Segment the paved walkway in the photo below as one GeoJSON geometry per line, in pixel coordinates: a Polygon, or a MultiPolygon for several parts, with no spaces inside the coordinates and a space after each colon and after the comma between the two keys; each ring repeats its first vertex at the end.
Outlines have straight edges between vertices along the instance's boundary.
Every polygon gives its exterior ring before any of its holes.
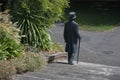
{"type": "MultiPolygon", "coordinates": [[[[22,75],[17,75],[15,79],[16,80],[120,80],[120,67],[116,67],[116,66],[120,66],[120,45],[119,41],[120,39],[120,29],[119,27],[112,32],[94,32],[82,31],[80,32],[82,37],[81,47],[80,52],[80,60],[79,64],[73,65],[68,65],[66,60],[60,60],[56,62],[49,64],[44,68],[42,70],[35,72],[29,72],[22,75]]],[[[56,24],[51,30],[52,37],[54,41],[55,42],[59,42],[64,46],[65,44],[63,40],[63,28],[64,24],[62,23],[60,24],[56,24]]]]}
{"type": "MultiPolygon", "coordinates": [[[[81,43],[80,56],[80,61],[85,62],[96,63],[108,65],[113,66],[120,66],[120,27],[118,27],[112,31],[108,32],[94,32],[84,31],[80,30],[80,32],[82,39],[81,43]]],[[[62,23],[58,23],[60,24],[56,24],[55,27],[54,26],[51,30],[52,38],[54,42],[58,42],[62,44],[64,46],[65,44],[63,38],[63,32],[64,24],[62,23]]]]}
{"type": "Polygon", "coordinates": [[[68,65],[66,61],[64,60],[62,61],[60,63],[60,61],[50,64],[49,63],[46,67],[41,70],[37,72],[29,72],[25,74],[21,75],[17,75],[16,79],[14,80],[120,80],[120,67],[109,66],[97,64],[89,63],[79,62],[79,64],[73,65],[68,65]]]}

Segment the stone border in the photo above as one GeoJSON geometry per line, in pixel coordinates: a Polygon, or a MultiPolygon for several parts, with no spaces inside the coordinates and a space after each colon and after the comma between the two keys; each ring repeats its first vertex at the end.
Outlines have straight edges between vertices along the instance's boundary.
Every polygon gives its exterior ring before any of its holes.
{"type": "Polygon", "coordinates": [[[47,63],[51,63],[57,61],[55,60],[63,59],[67,58],[67,53],[65,52],[59,52],[57,53],[45,56],[47,61],[47,63]]]}

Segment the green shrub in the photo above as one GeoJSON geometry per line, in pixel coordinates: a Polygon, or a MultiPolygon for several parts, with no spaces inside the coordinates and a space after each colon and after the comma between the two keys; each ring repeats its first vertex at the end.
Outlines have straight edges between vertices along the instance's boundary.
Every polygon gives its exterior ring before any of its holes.
{"type": "Polygon", "coordinates": [[[28,71],[35,71],[41,69],[46,63],[46,62],[42,55],[37,53],[27,53],[27,56],[25,56],[25,61],[26,67],[28,71]]]}
{"type": "Polygon", "coordinates": [[[22,56],[22,52],[20,43],[20,39],[18,38],[20,38],[18,34],[19,32],[19,30],[15,28],[15,24],[11,24],[13,23],[9,20],[9,14],[5,13],[0,13],[0,60],[3,59],[8,59],[20,56],[21,54],[22,56]]]}
{"type": "Polygon", "coordinates": [[[0,80],[12,80],[12,78],[13,78],[15,74],[20,74],[30,71],[35,71],[39,70],[45,66],[46,64],[45,58],[40,54],[36,53],[26,52],[25,54],[17,58],[6,60],[0,60],[0,80]]]}
{"type": "Polygon", "coordinates": [[[63,46],[59,43],[53,43],[51,47],[51,51],[58,52],[63,52],[64,50],[63,46]]]}
{"type": "Polygon", "coordinates": [[[24,55],[16,59],[13,59],[9,62],[12,62],[10,63],[14,65],[16,69],[18,74],[19,74],[29,71],[34,71],[39,70],[43,67],[45,66],[46,62],[44,58],[41,54],[36,53],[26,52],[24,55]]]}
{"type": "Polygon", "coordinates": [[[23,59],[20,57],[19,57],[15,59],[11,59],[10,62],[15,68],[16,69],[16,73],[19,74],[25,73],[27,71],[26,68],[26,64],[24,63],[24,59],[23,59]]]}
{"type": "Polygon", "coordinates": [[[19,44],[20,42],[20,38],[19,34],[20,30],[17,28],[15,27],[17,26],[16,23],[12,23],[10,19],[10,15],[8,14],[9,10],[6,10],[6,11],[2,13],[0,11],[0,29],[1,31],[5,31],[6,32],[12,36],[11,38],[15,41],[15,43],[19,44]]]}
{"type": "Polygon", "coordinates": [[[20,44],[20,36],[18,35],[19,31],[19,30],[15,28],[16,24],[14,24],[9,20],[9,16],[5,11],[4,13],[0,13],[0,59],[3,59],[1,60],[0,61],[0,80],[11,80],[13,75],[15,75],[17,73],[23,73],[27,71],[35,71],[41,68],[46,64],[45,60],[41,54],[26,52],[23,54],[24,50],[23,52],[20,44]]]}
{"type": "Polygon", "coordinates": [[[12,80],[13,75],[17,74],[16,73],[16,71],[15,67],[10,64],[9,61],[0,61],[0,80],[12,80]]]}
{"type": "Polygon", "coordinates": [[[8,59],[20,56],[22,54],[20,49],[20,45],[19,45],[16,43],[15,42],[11,37],[13,37],[11,35],[4,31],[1,31],[0,29],[0,59],[8,59]]]}
{"type": "MultiPolygon", "coordinates": [[[[11,15],[13,16],[12,18],[13,22],[18,22],[18,25],[20,29],[20,35],[25,35],[25,37],[21,38],[21,41],[23,44],[27,44],[34,49],[41,50],[49,50],[51,47],[51,39],[47,31],[48,31],[48,28],[56,21],[60,20],[64,13],[64,9],[68,7],[68,0],[14,0],[14,1],[12,6],[10,7],[11,11],[11,15]]],[[[13,1],[13,0],[11,0],[9,1],[13,1]]]]}

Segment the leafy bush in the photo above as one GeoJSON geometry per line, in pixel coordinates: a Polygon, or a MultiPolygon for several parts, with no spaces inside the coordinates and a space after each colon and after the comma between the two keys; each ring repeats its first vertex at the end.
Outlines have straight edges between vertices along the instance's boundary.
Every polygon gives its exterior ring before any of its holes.
{"type": "Polygon", "coordinates": [[[17,58],[12,59],[8,60],[0,60],[0,80],[12,80],[13,76],[16,74],[20,74],[30,71],[34,71],[39,70],[45,66],[46,64],[45,58],[40,54],[36,53],[26,52],[25,54],[17,58]]]}
{"type": "Polygon", "coordinates": [[[14,67],[15,67],[16,71],[17,74],[21,74],[27,72],[26,68],[26,64],[24,63],[24,59],[23,59],[20,57],[19,57],[15,59],[11,59],[10,62],[14,67]]]}
{"type": "Polygon", "coordinates": [[[63,52],[64,50],[63,46],[59,43],[53,43],[51,47],[51,51],[58,52],[63,52]]]}
{"type": "Polygon", "coordinates": [[[46,63],[45,59],[41,54],[35,53],[26,53],[27,56],[24,56],[24,58],[27,70],[30,71],[35,71],[41,69],[46,63]]]}
{"type": "MultiPolygon", "coordinates": [[[[56,21],[60,20],[63,14],[65,8],[68,7],[68,0],[14,0],[15,1],[14,2],[10,2],[8,3],[12,3],[14,4],[10,7],[11,11],[11,15],[13,16],[12,20],[14,21],[12,22],[18,22],[18,25],[21,31],[20,30],[20,35],[25,35],[25,37],[21,38],[21,42],[24,44],[28,44],[29,46],[35,48],[33,49],[44,50],[49,50],[51,47],[51,39],[47,31],[48,31],[47,29],[56,21]]],[[[14,1],[12,0],[9,1],[14,1]]]]}
{"type": "Polygon", "coordinates": [[[4,31],[1,31],[0,29],[0,59],[7,59],[17,57],[21,55],[22,54],[20,49],[20,45],[19,45],[16,43],[14,41],[11,37],[13,37],[11,35],[4,31]]]}
{"type": "Polygon", "coordinates": [[[28,52],[24,52],[26,53],[24,55],[20,44],[20,36],[18,35],[19,31],[19,30],[15,28],[16,24],[13,24],[9,19],[9,14],[8,16],[7,12],[3,12],[5,13],[0,13],[0,59],[3,59],[1,60],[0,61],[0,80],[12,80],[12,76],[17,73],[23,73],[27,71],[35,71],[41,68],[45,65],[45,60],[41,54],[32,53],[28,52]]]}
{"type": "Polygon", "coordinates": [[[26,52],[24,55],[16,59],[13,59],[10,61],[11,63],[12,64],[16,67],[17,73],[21,74],[22,73],[29,71],[35,71],[40,69],[45,66],[46,62],[44,57],[40,54],[36,53],[26,52]]]}
{"type": "Polygon", "coordinates": [[[14,66],[13,66],[7,61],[0,61],[0,80],[12,80],[13,75],[17,74],[16,73],[16,70],[14,66]]]}
{"type": "Polygon", "coordinates": [[[20,56],[22,54],[22,50],[21,49],[19,35],[18,34],[19,30],[14,27],[17,25],[13,24],[12,23],[9,19],[9,15],[6,13],[0,13],[0,59],[10,59],[11,58],[20,56]]]}

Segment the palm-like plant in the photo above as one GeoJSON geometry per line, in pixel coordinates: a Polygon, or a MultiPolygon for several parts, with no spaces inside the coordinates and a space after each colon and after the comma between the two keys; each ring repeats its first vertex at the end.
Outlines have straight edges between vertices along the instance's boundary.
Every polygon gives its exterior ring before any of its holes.
{"type": "Polygon", "coordinates": [[[20,35],[25,35],[22,39],[21,37],[21,42],[25,44],[26,43],[30,46],[35,48],[36,49],[42,50],[46,50],[50,49],[51,41],[50,35],[48,34],[47,30],[55,21],[60,20],[61,16],[63,15],[63,11],[68,5],[68,0],[14,0],[13,4],[11,8],[11,14],[13,17],[13,21],[16,22],[17,20],[18,24],[18,28],[19,27],[21,31],[20,30],[20,35]]]}

